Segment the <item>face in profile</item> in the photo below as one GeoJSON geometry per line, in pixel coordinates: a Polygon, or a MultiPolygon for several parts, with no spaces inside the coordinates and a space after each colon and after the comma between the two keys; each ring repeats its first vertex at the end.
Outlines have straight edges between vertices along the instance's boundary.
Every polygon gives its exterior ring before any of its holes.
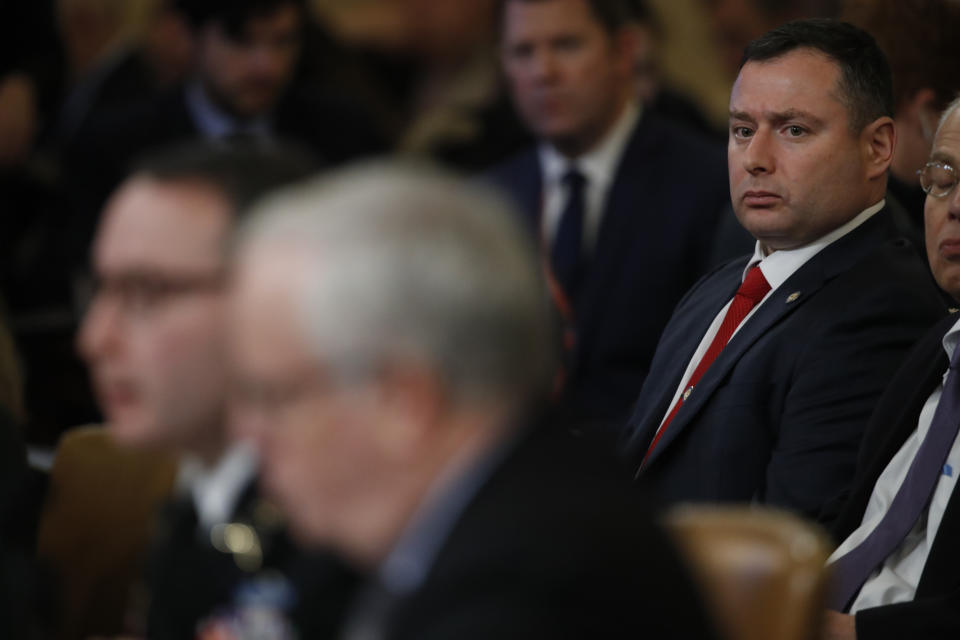
{"type": "Polygon", "coordinates": [[[837,65],[821,53],[808,49],[799,49],[768,61],[751,61],[744,65],[731,92],[728,151],[730,188],[733,207],[741,224],[769,250],[790,249],[805,245],[832,231],[872,204],[871,176],[884,173],[886,167],[868,166],[866,159],[869,147],[868,128],[858,134],[851,131],[849,113],[839,94],[840,71],[837,65]]]}
{"type": "Polygon", "coordinates": [[[960,110],[954,110],[937,133],[929,162],[923,170],[922,185],[928,193],[925,204],[925,242],[930,266],[938,285],[955,299],[960,300],[960,191],[957,187],[958,171],[960,164],[960,110]]]}
{"type": "Polygon", "coordinates": [[[216,189],[197,182],[163,182],[140,176],[125,183],[109,202],[93,249],[95,274],[100,284],[83,322],[78,338],[78,348],[89,366],[96,394],[114,436],[125,445],[150,448],[189,449],[222,425],[225,384],[223,341],[223,244],[230,217],[230,206],[216,189]]]}
{"type": "Polygon", "coordinates": [[[281,506],[296,537],[303,543],[340,543],[364,526],[371,499],[393,481],[394,468],[384,456],[384,434],[390,431],[391,419],[374,385],[353,381],[347,384],[328,374],[308,339],[299,296],[313,270],[309,259],[295,251],[268,246],[253,249],[242,254],[231,289],[229,344],[233,381],[229,414],[233,438],[254,441],[261,457],[261,481],[268,494],[281,506]]]}
{"type": "Polygon", "coordinates": [[[211,23],[201,31],[197,45],[201,78],[208,93],[219,106],[238,118],[252,118],[266,114],[277,102],[293,77],[301,46],[301,13],[295,4],[288,4],[267,15],[251,17],[240,34],[228,34],[219,23],[211,23]]]}
{"type": "Polygon", "coordinates": [[[506,3],[502,28],[502,61],[514,101],[527,125],[536,135],[553,143],[562,150],[577,153],[586,151],[599,140],[619,115],[629,93],[634,61],[633,48],[627,45],[628,38],[611,35],[596,18],[586,0],[549,0],[533,2],[515,0],[506,3]]]}

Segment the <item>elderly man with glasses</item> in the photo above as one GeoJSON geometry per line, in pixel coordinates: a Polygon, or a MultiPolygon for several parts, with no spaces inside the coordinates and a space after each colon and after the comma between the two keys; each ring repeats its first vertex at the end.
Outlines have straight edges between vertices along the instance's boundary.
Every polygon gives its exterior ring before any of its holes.
{"type": "MultiPolygon", "coordinates": [[[[960,322],[955,314],[938,324],[918,343],[887,389],[875,411],[861,449],[855,489],[833,533],[842,542],[829,561],[835,579],[828,603],[827,640],[906,638],[916,639],[960,637],[960,553],[955,542],[960,534],[960,494],[953,491],[960,468],[960,375],[955,371],[959,360],[960,322]]],[[[957,187],[960,156],[960,98],[948,106],[937,130],[929,162],[918,172],[925,194],[925,236],[930,267],[939,286],[955,299],[960,301],[960,191],[957,187]]]]}

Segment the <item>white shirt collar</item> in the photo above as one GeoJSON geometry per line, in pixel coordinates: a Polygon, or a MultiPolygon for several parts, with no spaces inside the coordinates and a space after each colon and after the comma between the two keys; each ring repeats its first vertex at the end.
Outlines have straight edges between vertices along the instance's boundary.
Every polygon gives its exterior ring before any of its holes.
{"type": "Polygon", "coordinates": [[[947,332],[942,339],[942,344],[947,356],[948,360],[952,359],[955,350],[960,340],[960,316],[947,332]]]}
{"type": "Polygon", "coordinates": [[[179,467],[176,484],[181,493],[189,493],[193,500],[199,522],[203,527],[208,528],[230,520],[241,494],[254,478],[257,465],[257,457],[252,446],[246,443],[240,443],[231,446],[212,467],[204,465],[202,461],[193,456],[185,456],[179,467]]]}
{"type": "Polygon", "coordinates": [[[590,185],[602,188],[612,182],[623,151],[641,114],[640,108],[635,102],[629,102],[614,125],[603,139],[589,151],[574,159],[570,159],[548,143],[541,144],[539,149],[545,182],[556,184],[560,183],[566,173],[572,166],[576,166],[586,177],[590,185]]]}
{"type": "Polygon", "coordinates": [[[758,264],[772,291],[777,289],[781,285],[802,266],[813,257],[829,245],[856,229],[882,209],[885,204],[885,200],[881,200],[860,213],[851,220],[811,243],[795,249],[776,251],[766,256],[760,242],[756,242],[754,254],[743,271],[742,279],[745,279],[748,270],[758,264]]]}

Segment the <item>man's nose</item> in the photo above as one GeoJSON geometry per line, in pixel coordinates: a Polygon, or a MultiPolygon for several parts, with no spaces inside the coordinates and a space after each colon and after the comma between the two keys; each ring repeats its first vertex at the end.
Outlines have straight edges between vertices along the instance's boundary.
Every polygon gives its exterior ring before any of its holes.
{"type": "Polygon", "coordinates": [[[756,175],[766,173],[772,173],[775,169],[775,155],[773,151],[773,141],[770,133],[760,128],[753,134],[745,148],[743,156],[743,165],[745,170],[752,175],[756,175]]]}
{"type": "Polygon", "coordinates": [[[122,330],[119,305],[113,303],[102,295],[98,293],[93,299],[84,317],[77,336],[76,344],[77,350],[84,359],[92,361],[113,349],[119,342],[122,330]]]}

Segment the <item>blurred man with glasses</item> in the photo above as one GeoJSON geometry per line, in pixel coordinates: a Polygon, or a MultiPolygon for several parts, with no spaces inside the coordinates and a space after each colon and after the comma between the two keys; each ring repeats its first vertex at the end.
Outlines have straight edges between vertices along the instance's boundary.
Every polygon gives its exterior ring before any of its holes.
{"type": "MultiPolygon", "coordinates": [[[[177,495],[166,510],[155,537],[148,577],[151,601],[146,630],[149,638],[225,637],[248,624],[246,606],[274,612],[276,624],[290,634],[288,615],[296,605],[296,588],[288,579],[262,578],[264,566],[275,561],[296,572],[314,566],[291,547],[253,487],[257,463],[250,449],[227,432],[225,410],[228,375],[224,341],[226,257],[230,229],[252,201],[267,190],[307,175],[313,164],[280,148],[269,151],[247,146],[234,149],[192,145],[160,152],[141,164],[108,201],[93,249],[93,269],[99,283],[78,337],[79,349],[89,365],[96,392],[113,438],[120,446],[178,456],[177,495]]],[[[321,633],[319,629],[300,629],[302,634],[321,633]]],[[[311,615],[326,608],[311,606],[311,615]]]]}
{"type": "MultiPolygon", "coordinates": [[[[854,489],[833,534],[842,542],[829,561],[834,583],[827,605],[826,640],[915,638],[919,640],[960,636],[960,556],[956,542],[960,532],[960,494],[954,491],[960,468],[960,378],[957,373],[960,322],[954,314],[935,326],[915,347],[889,385],[873,415],[861,448],[854,489]]],[[[954,299],[960,301],[960,191],[957,187],[960,158],[960,100],[955,100],[947,109],[937,128],[929,161],[916,173],[927,196],[925,207],[926,246],[931,269],[939,286],[954,299]]]]}

